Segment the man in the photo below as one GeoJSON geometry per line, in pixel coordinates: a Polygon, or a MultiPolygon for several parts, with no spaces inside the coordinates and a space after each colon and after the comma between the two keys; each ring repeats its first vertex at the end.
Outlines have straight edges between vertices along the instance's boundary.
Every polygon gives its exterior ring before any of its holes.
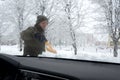
{"type": "Polygon", "coordinates": [[[48,20],[45,16],[41,15],[39,15],[38,17],[37,15],[37,20],[35,25],[33,26],[35,27],[29,27],[25,30],[21,32],[21,37],[24,42],[24,52],[23,56],[29,56],[27,55],[35,57],[37,57],[40,53],[41,55],[44,50],[45,52],[45,43],[47,47],[48,45],[47,50],[51,52],[56,53],[56,51],[51,47],[46,38],[44,34],[46,26],[48,25],[48,20]]]}

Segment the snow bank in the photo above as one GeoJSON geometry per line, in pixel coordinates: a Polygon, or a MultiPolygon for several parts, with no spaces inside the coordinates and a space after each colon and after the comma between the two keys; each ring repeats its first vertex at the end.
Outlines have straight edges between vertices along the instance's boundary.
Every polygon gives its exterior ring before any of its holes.
{"type": "MultiPolygon", "coordinates": [[[[76,59],[89,60],[96,61],[109,62],[120,63],[120,55],[116,58],[117,57],[113,57],[113,55],[111,49],[105,49],[101,50],[103,49],[98,49],[95,47],[89,47],[83,48],[83,47],[78,49],[78,54],[76,55],[74,55],[73,49],[70,47],[63,47],[61,48],[59,47],[54,48],[57,50],[57,54],[49,53],[51,52],[45,52],[41,55],[38,56],[49,57],[65,58],[76,59]]],[[[17,45],[13,46],[1,46],[0,54],[1,53],[3,53],[13,55],[22,55],[23,53],[24,52],[20,52],[17,45]]],[[[120,53],[120,49],[119,52],[117,53],[120,53]]]]}

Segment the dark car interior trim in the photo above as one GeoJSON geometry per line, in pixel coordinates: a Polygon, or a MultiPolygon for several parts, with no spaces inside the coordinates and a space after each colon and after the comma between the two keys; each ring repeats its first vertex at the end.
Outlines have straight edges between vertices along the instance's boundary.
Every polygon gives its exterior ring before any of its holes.
{"type": "Polygon", "coordinates": [[[46,77],[50,79],[63,80],[71,80],[63,77],[62,77],[49,74],[38,72],[28,70],[18,69],[22,72],[25,72],[35,74],[37,74],[43,77],[46,77]]]}
{"type": "MultiPolygon", "coordinates": [[[[120,80],[120,75],[119,77],[120,71],[120,65],[118,64],[109,63],[103,62],[89,61],[81,60],[65,59],[57,58],[39,57],[31,57],[15,56],[3,54],[0,54],[0,64],[1,64],[0,68],[0,72],[4,73],[1,75],[0,73],[0,79],[3,80],[16,80],[12,77],[17,75],[15,74],[21,73],[21,71],[26,74],[35,76],[35,74],[41,75],[42,78],[48,77],[51,78],[57,78],[65,80],[67,79],[68,80],[120,80]],[[11,78],[12,79],[2,79],[2,77],[5,78],[5,75],[7,78],[11,78]]],[[[18,77],[20,78],[19,75],[18,77]]],[[[17,79],[20,80],[22,79],[17,79]]],[[[49,79],[52,80],[54,79],[49,79]]]]}

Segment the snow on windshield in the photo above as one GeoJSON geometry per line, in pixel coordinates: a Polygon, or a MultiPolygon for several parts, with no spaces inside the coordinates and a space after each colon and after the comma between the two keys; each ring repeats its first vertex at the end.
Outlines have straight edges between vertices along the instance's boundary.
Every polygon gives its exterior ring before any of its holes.
{"type": "Polygon", "coordinates": [[[88,60],[105,62],[109,62],[120,63],[120,24],[119,20],[120,14],[120,0],[66,0],[34,0],[0,0],[0,53],[8,54],[13,55],[36,56],[51,57],[64,58],[88,60]],[[44,33],[43,35],[41,31],[45,32],[44,33]]]}

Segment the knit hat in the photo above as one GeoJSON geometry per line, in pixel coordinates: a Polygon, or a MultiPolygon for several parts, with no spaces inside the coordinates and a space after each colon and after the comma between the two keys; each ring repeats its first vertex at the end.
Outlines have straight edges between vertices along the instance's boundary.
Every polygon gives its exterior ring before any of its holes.
{"type": "Polygon", "coordinates": [[[37,19],[36,23],[39,23],[43,21],[48,21],[48,18],[47,17],[43,15],[39,15],[38,17],[37,15],[37,19]]]}

